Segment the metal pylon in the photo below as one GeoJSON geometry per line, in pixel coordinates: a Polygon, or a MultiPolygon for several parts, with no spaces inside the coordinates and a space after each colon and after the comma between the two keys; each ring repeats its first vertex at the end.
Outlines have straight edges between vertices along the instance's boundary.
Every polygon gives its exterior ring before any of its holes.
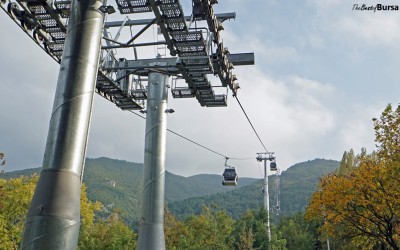
{"type": "Polygon", "coordinates": [[[257,160],[258,162],[264,161],[264,182],[263,186],[264,204],[264,209],[266,209],[267,213],[267,228],[268,238],[269,242],[271,242],[271,238],[270,219],[270,211],[269,200],[268,179],[268,175],[267,160],[271,161],[275,159],[273,156],[274,153],[270,152],[271,153],[258,153],[257,160]]]}
{"type": "Polygon", "coordinates": [[[167,133],[167,100],[168,94],[167,89],[168,75],[157,73],[149,73],[149,81],[146,116],[145,144],[144,161],[144,177],[142,197],[142,205],[141,218],[139,230],[139,240],[138,245],[140,250],[160,250],[165,249],[164,224],[164,199],[165,177],[166,131],[167,133]]]}
{"type": "Polygon", "coordinates": [[[101,0],[79,1],[74,0],[72,4],[71,12],[60,70],[43,162],[41,174],[26,219],[24,232],[20,249],[77,249],[80,223],[80,203],[81,181],[88,137],[89,128],[98,67],[103,22],[104,16],[98,9],[102,4],[101,0]]]}

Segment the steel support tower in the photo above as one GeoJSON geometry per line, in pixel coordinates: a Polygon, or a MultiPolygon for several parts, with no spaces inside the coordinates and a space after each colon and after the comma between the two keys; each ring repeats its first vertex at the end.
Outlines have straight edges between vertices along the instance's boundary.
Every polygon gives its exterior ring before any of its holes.
{"type": "Polygon", "coordinates": [[[273,206],[274,208],[274,212],[279,216],[281,211],[280,200],[280,171],[277,171],[275,181],[275,192],[274,199],[275,205],[273,206]]]}
{"type": "Polygon", "coordinates": [[[43,162],[41,174],[27,215],[21,248],[26,249],[76,249],[79,234],[80,220],[80,204],[81,182],[86,149],[98,68],[103,20],[103,14],[98,9],[103,3],[98,0],[90,0],[86,1],[74,1],[71,10],[68,30],[65,41],[63,58],[60,69],[43,162]]]}
{"type": "Polygon", "coordinates": [[[213,5],[218,4],[218,0],[191,0],[191,15],[184,15],[180,0],[89,0],[85,1],[73,0],[0,0],[0,6],[31,39],[52,58],[61,64],[58,82],[41,175],[27,218],[22,248],[31,249],[76,249],[79,230],[80,191],[94,91],[123,110],[147,112],[144,166],[144,180],[139,241],[139,249],[165,249],[163,221],[164,209],[165,155],[166,139],[167,85],[171,78],[171,95],[175,98],[195,98],[202,107],[227,107],[228,90],[236,97],[239,86],[236,75],[232,73],[235,66],[254,65],[254,53],[230,53],[221,40],[222,22],[236,18],[236,13],[215,14],[213,5]],[[149,57],[148,53],[140,49],[152,47],[158,49],[160,45],[169,50],[169,55],[149,57]],[[161,40],[153,41],[143,41],[144,35],[155,25],[160,32],[161,40]],[[117,8],[120,15],[114,13],[117,8]]]}
{"type": "Polygon", "coordinates": [[[145,139],[144,166],[144,180],[142,198],[142,211],[141,222],[139,230],[139,249],[165,249],[164,224],[164,203],[165,169],[166,127],[167,129],[167,100],[168,94],[167,89],[168,75],[153,72],[149,74],[149,83],[147,103],[147,109],[145,139]]]}
{"type": "Polygon", "coordinates": [[[266,152],[268,153],[257,153],[258,155],[256,159],[260,162],[263,161],[264,163],[264,175],[263,190],[264,204],[264,208],[267,212],[267,228],[268,238],[269,242],[271,242],[271,238],[270,219],[270,214],[269,197],[269,193],[268,186],[269,188],[268,178],[268,174],[267,161],[272,161],[276,159],[273,156],[274,153],[270,152],[266,152]]]}

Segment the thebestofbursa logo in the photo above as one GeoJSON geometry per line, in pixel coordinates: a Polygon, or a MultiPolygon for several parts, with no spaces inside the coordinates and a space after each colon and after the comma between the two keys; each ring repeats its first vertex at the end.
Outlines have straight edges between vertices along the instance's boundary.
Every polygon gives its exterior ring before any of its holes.
{"type": "Polygon", "coordinates": [[[399,6],[397,5],[392,5],[378,4],[374,5],[358,4],[353,4],[353,6],[352,10],[361,11],[374,11],[372,12],[381,11],[399,11],[399,6]]]}

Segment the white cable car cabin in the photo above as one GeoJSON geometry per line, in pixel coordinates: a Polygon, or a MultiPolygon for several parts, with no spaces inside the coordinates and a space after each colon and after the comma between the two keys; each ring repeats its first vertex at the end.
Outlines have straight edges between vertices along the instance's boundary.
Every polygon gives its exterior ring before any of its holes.
{"type": "Polygon", "coordinates": [[[222,185],[227,186],[237,186],[238,180],[238,176],[234,167],[228,167],[230,166],[226,167],[222,176],[222,185]]]}

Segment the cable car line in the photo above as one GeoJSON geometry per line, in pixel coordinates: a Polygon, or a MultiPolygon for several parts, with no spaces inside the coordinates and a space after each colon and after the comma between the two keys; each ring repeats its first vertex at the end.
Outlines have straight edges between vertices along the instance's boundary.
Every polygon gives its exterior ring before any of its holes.
{"type": "Polygon", "coordinates": [[[225,158],[232,159],[228,157],[211,149],[196,142],[188,138],[173,131],[169,129],[167,129],[167,131],[172,133],[192,143],[209,151],[221,156],[225,158]]]}
{"type": "MultiPolygon", "coordinates": [[[[167,128],[167,131],[192,143],[209,151],[213,153],[223,157],[226,158],[230,158],[218,152],[200,144],[182,135],[167,128]]],[[[146,119],[146,117],[142,115],[138,114],[135,112],[131,110],[128,111],[144,119],[146,119]]]]}
{"type": "Polygon", "coordinates": [[[249,118],[243,107],[238,98],[236,94],[234,97],[235,97],[238,103],[247,119],[252,128],[258,139],[262,145],[266,152],[269,152],[262,141],[255,128],[249,118]]]}
{"type": "MultiPolygon", "coordinates": [[[[207,147],[180,134],[172,130],[167,128],[167,131],[190,142],[211,152],[220,156],[221,156],[226,159],[239,160],[247,160],[255,158],[253,157],[241,158],[229,157],[214,150],[207,147]]],[[[131,110],[128,111],[143,119],[146,119],[146,117],[135,112],[131,110]]]]}
{"type": "Polygon", "coordinates": [[[252,160],[255,158],[253,157],[241,158],[233,157],[229,157],[218,152],[196,142],[180,134],[169,129],[167,129],[167,131],[176,135],[200,147],[225,158],[225,159],[236,160],[252,160]]]}
{"type": "MultiPolygon", "coordinates": [[[[188,138],[174,131],[167,128],[167,131],[173,134],[198,146],[222,157],[226,159],[237,160],[251,160],[255,158],[253,157],[247,157],[243,158],[233,157],[229,157],[225,155],[207,147],[188,138]]],[[[268,152],[260,138],[257,133],[253,125],[252,124],[243,108],[236,95],[236,100],[237,100],[245,115],[261,143],[266,151],[268,152]]],[[[127,110],[131,113],[143,119],[146,119],[146,117],[131,110],[127,110]]],[[[100,95],[102,97],[105,99],[107,99],[106,98],[100,95]]]]}
{"type": "Polygon", "coordinates": [[[249,157],[245,158],[230,158],[228,159],[237,160],[254,160],[254,157],[249,157]]]}

